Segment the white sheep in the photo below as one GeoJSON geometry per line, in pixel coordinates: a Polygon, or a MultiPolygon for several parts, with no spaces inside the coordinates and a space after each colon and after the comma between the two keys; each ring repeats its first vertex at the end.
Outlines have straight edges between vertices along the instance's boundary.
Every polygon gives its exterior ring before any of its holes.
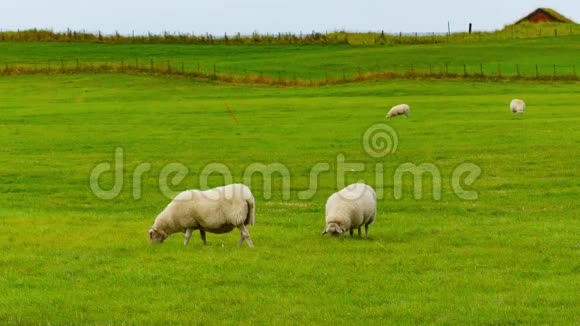
{"type": "Polygon", "coordinates": [[[200,230],[201,238],[206,245],[206,232],[215,233],[227,233],[237,227],[240,231],[240,239],[238,245],[240,247],[245,239],[250,247],[254,247],[246,225],[254,226],[255,218],[255,201],[250,189],[242,184],[232,184],[204,191],[196,190],[187,190],[177,195],[161,213],[157,216],[153,225],[149,231],[150,243],[161,243],[173,233],[185,232],[184,246],[188,243],[193,230],[200,230]]]}
{"type": "Polygon", "coordinates": [[[361,226],[365,225],[365,236],[368,237],[368,226],[375,220],[376,210],[376,194],[373,188],[363,183],[352,184],[333,194],[327,199],[325,216],[326,226],[321,235],[328,233],[335,236],[341,235],[348,230],[351,236],[353,235],[353,230],[358,228],[358,235],[361,236],[361,226]]]}
{"type": "Polygon", "coordinates": [[[526,106],[525,102],[523,100],[519,99],[513,99],[510,103],[510,108],[513,113],[519,114],[523,114],[525,110],[526,106]]]}
{"type": "Polygon", "coordinates": [[[408,118],[410,110],[410,109],[409,105],[405,104],[400,104],[391,108],[386,116],[387,119],[399,115],[405,115],[407,119],[408,118]]]}

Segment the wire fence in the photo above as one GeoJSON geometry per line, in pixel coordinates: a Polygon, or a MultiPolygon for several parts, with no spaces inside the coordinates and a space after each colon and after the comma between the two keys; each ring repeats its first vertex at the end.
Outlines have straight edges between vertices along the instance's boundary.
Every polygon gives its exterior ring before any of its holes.
{"type": "Polygon", "coordinates": [[[13,63],[0,65],[0,75],[5,76],[44,74],[112,73],[142,74],[184,77],[230,83],[290,86],[318,86],[374,80],[405,79],[448,79],[505,80],[578,81],[576,65],[546,64],[454,64],[447,63],[437,64],[387,64],[373,69],[368,67],[346,68],[339,68],[309,72],[305,72],[282,70],[259,71],[242,69],[238,67],[222,66],[218,64],[184,63],[178,63],[170,61],[146,60],[137,58],[132,60],[123,59],[116,62],[87,62],[79,59],[73,60],[54,60],[41,63],[13,63]]]}

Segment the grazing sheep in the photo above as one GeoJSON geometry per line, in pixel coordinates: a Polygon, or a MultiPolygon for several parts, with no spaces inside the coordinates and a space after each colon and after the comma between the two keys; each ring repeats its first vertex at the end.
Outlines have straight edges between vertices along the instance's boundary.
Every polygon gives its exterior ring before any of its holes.
{"type": "Polygon", "coordinates": [[[387,119],[399,115],[403,115],[403,114],[408,118],[410,110],[410,109],[409,105],[405,104],[400,104],[391,108],[386,116],[387,119]]]}
{"type": "Polygon", "coordinates": [[[333,194],[328,199],[326,205],[326,226],[321,235],[328,233],[335,236],[341,235],[348,230],[353,237],[353,230],[358,228],[358,235],[361,236],[361,226],[365,225],[365,237],[368,237],[368,226],[375,220],[376,210],[376,194],[373,188],[363,183],[352,184],[333,194]]]}
{"type": "Polygon", "coordinates": [[[185,232],[184,246],[188,243],[193,230],[200,230],[201,239],[206,245],[206,232],[215,233],[227,233],[237,227],[240,231],[240,239],[238,245],[240,247],[245,239],[250,247],[254,247],[246,225],[254,226],[255,218],[255,201],[250,189],[242,184],[232,184],[226,186],[214,188],[206,191],[190,190],[182,192],[170,202],[168,206],[158,215],[149,231],[150,243],[161,243],[173,233],[185,232]]]}
{"type": "Polygon", "coordinates": [[[519,114],[523,114],[525,110],[526,106],[525,102],[523,100],[517,99],[513,99],[510,103],[510,108],[513,113],[519,114]]]}

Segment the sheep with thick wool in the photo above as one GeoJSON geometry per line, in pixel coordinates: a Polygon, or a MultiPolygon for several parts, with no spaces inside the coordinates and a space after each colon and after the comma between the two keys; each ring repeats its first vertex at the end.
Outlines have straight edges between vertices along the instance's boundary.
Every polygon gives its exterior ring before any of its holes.
{"type": "Polygon", "coordinates": [[[335,236],[341,235],[348,230],[352,237],[354,229],[358,229],[358,235],[361,236],[361,228],[364,224],[365,230],[365,237],[368,237],[368,226],[375,220],[376,212],[376,194],[373,188],[363,183],[356,183],[348,186],[330,196],[327,201],[325,217],[326,225],[321,235],[328,233],[335,236]]]}
{"type": "Polygon", "coordinates": [[[185,232],[184,246],[188,243],[193,230],[200,230],[201,239],[206,245],[206,232],[221,234],[229,232],[235,228],[240,229],[240,239],[238,245],[240,247],[245,239],[249,247],[254,247],[246,226],[249,225],[253,226],[255,221],[255,201],[251,191],[248,187],[242,184],[232,184],[204,191],[196,190],[187,190],[177,195],[161,213],[157,216],[153,225],[149,231],[149,238],[151,243],[161,243],[173,233],[185,232]]]}
{"type": "Polygon", "coordinates": [[[405,115],[407,119],[408,118],[410,110],[410,109],[409,105],[405,104],[400,104],[391,108],[386,116],[387,120],[388,119],[392,117],[400,115],[405,115]]]}
{"type": "Polygon", "coordinates": [[[518,114],[523,114],[525,110],[526,106],[525,102],[523,100],[519,99],[513,99],[510,103],[510,108],[513,113],[518,114]]]}

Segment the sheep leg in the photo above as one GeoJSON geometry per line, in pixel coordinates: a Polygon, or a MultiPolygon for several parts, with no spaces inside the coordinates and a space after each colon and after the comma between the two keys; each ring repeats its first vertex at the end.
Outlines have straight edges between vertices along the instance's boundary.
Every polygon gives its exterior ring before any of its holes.
{"type": "Polygon", "coordinates": [[[353,231],[355,230],[351,229],[349,231],[350,236],[353,237],[353,231]]]}
{"type": "Polygon", "coordinates": [[[240,239],[238,243],[238,247],[241,247],[243,243],[244,239],[244,236],[242,232],[240,230],[240,239]]]}
{"type": "Polygon", "coordinates": [[[246,225],[242,225],[239,227],[240,231],[240,239],[238,245],[238,247],[241,247],[245,239],[251,249],[252,248],[254,247],[253,244],[252,240],[250,239],[250,235],[248,231],[245,226],[246,225]]]}
{"type": "Polygon", "coordinates": [[[184,244],[185,247],[188,243],[191,237],[192,233],[192,229],[190,228],[186,229],[184,244]]]}
{"type": "Polygon", "coordinates": [[[361,228],[359,225],[358,232],[358,236],[361,237],[361,228]]]}
{"type": "Polygon", "coordinates": [[[365,224],[365,237],[368,238],[368,229],[369,225],[367,224],[365,224]]]}
{"type": "Polygon", "coordinates": [[[202,240],[204,244],[205,246],[206,244],[206,233],[205,231],[200,229],[200,235],[202,240]]]}

